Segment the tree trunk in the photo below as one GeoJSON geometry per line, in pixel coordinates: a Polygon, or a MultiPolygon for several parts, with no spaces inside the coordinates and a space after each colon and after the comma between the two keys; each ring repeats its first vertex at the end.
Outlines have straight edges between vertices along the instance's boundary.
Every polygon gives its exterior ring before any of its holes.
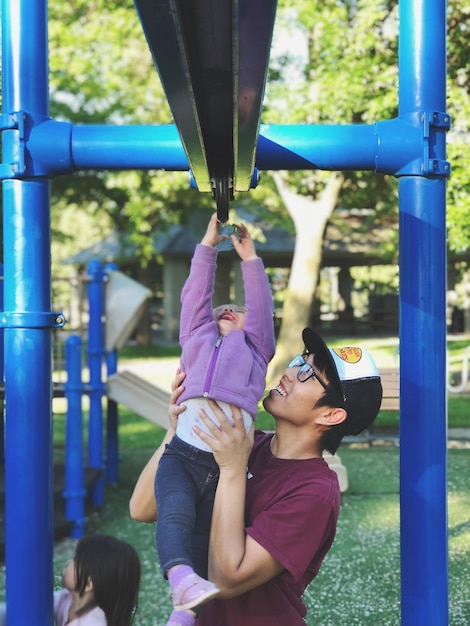
{"type": "Polygon", "coordinates": [[[277,382],[291,358],[303,350],[301,331],[308,325],[313,297],[316,289],[322,257],[323,241],[326,225],[337,203],[344,177],[337,173],[332,173],[325,187],[316,199],[301,195],[289,188],[279,173],[273,175],[280,195],[294,223],[296,234],[294,254],[289,278],[287,296],[284,304],[282,320],[275,354],[268,371],[268,382],[277,382]]]}

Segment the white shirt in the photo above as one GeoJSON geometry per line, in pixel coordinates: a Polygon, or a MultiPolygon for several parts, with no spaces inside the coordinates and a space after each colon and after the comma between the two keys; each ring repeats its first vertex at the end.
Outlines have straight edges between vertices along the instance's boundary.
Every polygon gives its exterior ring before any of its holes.
{"type": "MultiPolygon", "coordinates": [[[[208,399],[203,397],[198,397],[186,400],[182,403],[187,407],[185,411],[179,415],[177,423],[176,433],[178,437],[187,443],[197,448],[206,452],[212,452],[211,447],[200,439],[193,430],[193,426],[196,425],[203,431],[210,434],[207,428],[199,416],[198,410],[202,408],[217,426],[220,424],[209,406],[208,399]]],[[[229,404],[225,402],[217,400],[217,403],[223,411],[230,422],[233,426],[233,419],[231,413],[231,408],[229,404]]],[[[245,409],[241,409],[242,414],[246,431],[248,432],[253,422],[252,416],[245,409]]]]}

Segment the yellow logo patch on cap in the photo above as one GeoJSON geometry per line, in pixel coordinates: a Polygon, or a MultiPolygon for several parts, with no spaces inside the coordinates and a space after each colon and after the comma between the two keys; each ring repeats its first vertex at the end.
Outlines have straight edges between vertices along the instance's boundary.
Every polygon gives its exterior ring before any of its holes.
{"type": "Polygon", "coordinates": [[[347,363],[352,364],[358,363],[362,357],[362,349],[359,347],[343,347],[339,348],[333,348],[333,350],[338,357],[347,363]]]}

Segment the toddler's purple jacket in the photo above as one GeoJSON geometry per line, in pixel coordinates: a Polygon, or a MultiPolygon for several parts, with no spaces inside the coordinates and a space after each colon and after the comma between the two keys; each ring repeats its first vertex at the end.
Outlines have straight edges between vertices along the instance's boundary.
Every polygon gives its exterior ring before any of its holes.
{"type": "Polygon", "coordinates": [[[192,259],[190,274],[181,293],[180,343],[182,348],[181,369],[187,374],[184,382],[185,390],[179,399],[179,404],[190,398],[204,396],[233,404],[246,410],[256,418],[258,402],[265,391],[267,367],[274,354],[275,346],[273,311],[273,302],[268,279],[261,258],[241,262],[247,312],[244,329],[231,331],[219,341],[218,326],[212,315],[213,307],[212,301],[216,268],[217,250],[212,247],[198,244],[192,259]]]}

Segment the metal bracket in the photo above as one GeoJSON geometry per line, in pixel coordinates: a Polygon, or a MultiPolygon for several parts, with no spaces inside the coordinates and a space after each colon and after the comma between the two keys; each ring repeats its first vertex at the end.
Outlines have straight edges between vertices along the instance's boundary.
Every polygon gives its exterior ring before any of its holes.
{"type": "Polygon", "coordinates": [[[14,178],[18,178],[25,175],[26,171],[25,160],[25,140],[26,136],[25,132],[26,114],[24,111],[13,112],[13,113],[0,115],[0,131],[13,130],[18,132],[14,139],[10,137],[9,141],[4,141],[3,152],[3,156],[9,153],[17,156],[18,160],[10,163],[0,163],[0,180],[14,178]]]}
{"type": "Polygon", "coordinates": [[[422,113],[423,129],[423,137],[429,137],[430,133],[430,127],[438,128],[446,130],[450,130],[451,124],[451,120],[450,115],[444,112],[432,111],[425,111],[422,113]]]}
{"type": "Polygon", "coordinates": [[[53,312],[18,312],[2,312],[0,315],[0,328],[26,329],[53,328],[62,328],[65,324],[65,317],[63,313],[53,312]]]}
{"type": "Polygon", "coordinates": [[[451,166],[449,162],[441,159],[431,158],[429,154],[429,142],[433,129],[448,131],[451,125],[451,116],[444,112],[434,111],[422,111],[423,142],[422,174],[435,176],[446,177],[450,176],[451,170],[451,166]]]}
{"type": "Polygon", "coordinates": [[[12,113],[8,114],[0,114],[0,131],[12,129],[18,129],[19,123],[18,117],[21,113],[12,113]]]}

